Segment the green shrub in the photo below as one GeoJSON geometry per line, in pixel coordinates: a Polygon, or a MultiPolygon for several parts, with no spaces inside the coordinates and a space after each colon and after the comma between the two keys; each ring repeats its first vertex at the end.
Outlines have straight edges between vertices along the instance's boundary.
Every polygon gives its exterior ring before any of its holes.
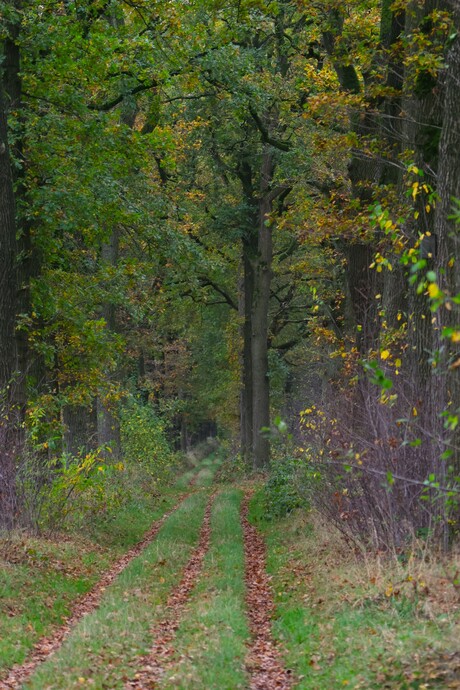
{"type": "Polygon", "coordinates": [[[302,507],[308,507],[306,501],[299,495],[297,480],[299,469],[299,461],[291,457],[287,457],[277,460],[272,463],[269,477],[263,488],[263,501],[265,518],[269,520],[283,518],[297,508],[302,507]]]}
{"type": "Polygon", "coordinates": [[[72,455],[67,453],[48,459],[29,450],[23,457],[17,473],[17,487],[19,499],[21,503],[23,524],[36,529],[62,527],[65,522],[77,525],[85,524],[92,517],[108,511],[115,511],[123,501],[124,496],[120,486],[120,477],[123,473],[124,467],[122,462],[110,463],[104,458],[108,449],[101,447],[84,454],[72,455]]]}
{"type": "Polygon", "coordinates": [[[176,461],[176,457],[169,444],[165,432],[165,425],[150,405],[142,403],[132,397],[124,407],[121,414],[121,437],[123,461],[127,470],[134,469],[142,470],[155,484],[167,479],[173,465],[176,461]]]}

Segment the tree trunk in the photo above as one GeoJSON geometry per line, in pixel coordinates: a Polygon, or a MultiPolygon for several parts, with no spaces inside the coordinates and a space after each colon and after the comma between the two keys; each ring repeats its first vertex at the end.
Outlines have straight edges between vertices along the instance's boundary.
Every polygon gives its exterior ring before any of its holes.
{"type": "MultiPolygon", "coordinates": [[[[98,445],[110,448],[110,451],[103,451],[103,454],[106,459],[119,460],[121,453],[121,438],[119,418],[118,414],[109,405],[104,402],[104,393],[100,392],[97,399],[97,425],[98,445]]],[[[119,247],[119,232],[117,228],[113,228],[109,242],[102,245],[101,254],[102,262],[111,266],[115,267],[118,261],[119,247]]],[[[102,315],[106,323],[106,327],[110,334],[116,332],[116,321],[115,306],[112,302],[108,301],[103,306],[102,311],[102,315]]]]}
{"type": "MultiPolygon", "coordinates": [[[[436,210],[435,230],[438,240],[437,272],[442,287],[449,296],[458,296],[460,292],[460,226],[457,219],[452,218],[454,200],[460,200],[460,130],[458,125],[460,109],[460,8],[455,15],[457,33],[446,60],[447,65],[445,86],[444,119],[440,143],[437,193],[439,198],[436,210]]],[[[440,407],[438,414],[446,407],[453,416],[460,414],[460,348],[455,337],[446,337],[439,341],[439,347],[444,354],[443,363],[446,367],[445,376],[438,376],[436,381],[438,388],[442,387],[443,391],[439,396],[440,407]]],[[[456,333],[460,330],[460,305],[451,302],[449,310],[443,306],[438,309],[437,316],[439,328],[438,338],[444,328],[453,328],[456,333]]],[[[454,465],[456,473],[460,473],[460,426],[459,424],[445,441],[454,454],[448,463],[454,465]]]]}
{"type": "Polygon", "coordinates": [[[242,288],[239,301],[239,311],[242,318],[242,334],[243,346],[241,368],[240,421],[240,443],[242,458],[248,467],[253,465],[253,399],[254,393],[252,351],[252,312],[254,296],[254,261],[257,254],[258,242],[257,223],[258,211],[254,191],[252,166],[243,157],[238,166],[238,174],[242,187],[243,197],[248,209],[247,219],[242,231],[242,288]]]}
{"type": "MultiPolygon", "coordinates": [[[[403,139],[407,149],[413,151],[413,162],[423,173],[421,181],[436,190],[439,155],[439,135],[443,121],[442,92],[442,80],[419,67],[406,67],[404,95],[402,105],[404,114],[403,127],[403,139]]],[[[432,357],[437,343],[432,323],[433,318],[426,295],[417,293],[418,280],[408,288],[408,346],[406,360],[412,386],[412,400],[418,411],[418,423],[421,430],[428,437],[436,434],[438,407],[433,395],[433,376],[432,357]]],[[[426,0],[423,4],[415,0],[407,5],[405,35],[417,33],[423,36],[431,31],[432,24],[429,15],[435,10],[449,9],[443,0],[426,0]]],[[[423,192],[415,197],[414,206],[418,216],[409,218],[406,224],[406,231],[415,245],[422,233],[430,240],[435,238],[435,213],[431,210],[426,212],[427,198],[423,192]]],[[[422,449],[426,466],[435,468],[438,462],[439,448],[437,443],[425,442],[422,449]]],[[[433,246],[426,249],[421,244],[420,257],[426,260],[426,267],[421,271],[419,279],[423,280],[427,271],[434,268],[436,248],[433,241],[433,246]]],[[[414,58],[419,48],[413,48],[414,58]]]]}
{"type": "Polygon", "coordinates": [[[18,285],[17,266],[17,251],[14,192],[7,132],[7,103],[2,79],[0,83],[0,325],[0,527],[10,528],[13,523],[16,504],[15,479],[15,464],[17,453],[21,450],[18,446],[19,438],[19,411],[14,409],[17,367],[17,351],[15,333],[18,285]]]}
{"type": "Polygon", "coordinates": [[[83,405],[66,405],[63,409],[62,414],[62,418],[64,429],[64,451],[73,456],[85,454],[96,448],[97,444],[97,421],[96,408],[90,408],[83,405]]]}
{"type": "Polygon", "coordinates": [[[273,176],[274,169],[273,154],[269,148],[265,145],[262,157],[259,214],[258,241],[258,251],[254,265],[254,292],[251,317],[252,325],[251,353],[252,365],[253,407],[253,447],[254,469],[262,469],[268,467],[270,456],[270,447],[267,434],[261,433],[262,429],[270,428],[270,403],[268,353],[268,320],[272,266],[272,230],[270,226],[270,213],[271,209],[270,186],[273,176]]]}
{"type": "Polygon", "coordinates": [[[242,330],[243,341],[242,364],[242,373],[240,421],[241,450],[242,458],[248,467],[252,462],[253,444],[253,384],[252,361],[252,308],[254,293],[254,278],[253,259],[255,251],[250,240],[244,238],[243,243],[243,282],[240,309],[243,317],[242,330]]]}

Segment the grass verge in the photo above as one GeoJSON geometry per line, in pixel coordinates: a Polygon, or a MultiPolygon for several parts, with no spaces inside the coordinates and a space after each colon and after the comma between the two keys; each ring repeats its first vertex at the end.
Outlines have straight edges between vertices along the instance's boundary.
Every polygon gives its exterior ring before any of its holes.
{"type": "Polygon", "coordinates": [[[276,607],[274,634],[286,650],[285,661],[299,680],[297,690],[313,690],[346,687],[365,690],[414,690],[460,688],[460,609],[458,596],[439,564],[412,557],[404,563],[371,554],[356,556],[335,531],[313,516],[307,519],[299,513],[280,521],[268,523],[261,518],[261,495],[256,493],[251,504],[251,517],[263,531],[267,542],[267,568],[272,578],[276,607]]]}
{"type": "Polygon", "coordinates": [[[122,688],[128,677],[134,674],[138,657],[149,651],[151,644],[150,628],[164,615],[163,608],[170,590],[179,581],[181,571],[197,541],[207,497],[204,493],[197,493],[187,499],[177,511],[170,516],[152,544],[123,571],[106,593],[100,607],[81,621],[58,652],[39,668],[25,686],[30,690],[56,689],[67,690],[73,688],[90,687],[96,690],[122,688]]]}
{"type": "Polygon", "coordinates": [[[175,639],[175,660],[168,668],[161,686],[165,688],[181,688],[189,690],[235,690],[246,687],[244,661],[247,650],[248,630],[245,612],[244,565],[244,555],[239,512],[241,500],[241,491],[233,489],[224,491],[218,497],[213,505],[211,547],[204,561],[202,576],[196,586],[175,639]]]}
{"type": "Polygon", "coordinates": [[[47,635],[69,615],[73,601],[79,596],[89,591],[105,570],[123,553],[140,540],[151,524],[172,506],[178,498],[170,492],[155,503],[147,500],[133,502],[116,513],[108,514],[98,523],[94,523],[85,538],[71,533],[59,534],[48,537],[34,537],[18,532],[0,540],[0,673],[17,663],[22,663],[33,646],[41,637],[47,635]]]}

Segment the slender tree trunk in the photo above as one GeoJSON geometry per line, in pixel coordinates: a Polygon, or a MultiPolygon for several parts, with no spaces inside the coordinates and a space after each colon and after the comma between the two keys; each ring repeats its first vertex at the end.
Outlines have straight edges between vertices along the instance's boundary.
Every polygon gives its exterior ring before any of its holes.
{"type": "Polygon", "coordinates": [[[243,346],[241,368],[240,419],[240,444],[242,457],[247,466],[251,466],[253,462],[253,398],[254,394],[252,348],[252,312],[254,296],[254,261],[257,254],[258,239],[257,226],[257,206],[255,198],[253,182],[253,173],[251,165],[244,158],[239,162],[238,174],[242,187],[243,197],[248,208],[248,215],[242,234],[242,288],[239,301],[239,309],[242,320],[242,333],[243,346]]]}
{"type": "Polygon", "coordinates": [[[11,78],[9,58],[12,42],[8,38],[3,44],[4,65],[0,65],[0,295],[0,527],[10,528],[14,522],[17,502],[15,484],[16,460],[21,450],[21,412],[17,404],[18,379],[17,362],[17,344],[15,331],[18,303],[18,248],[16,236],[16,220],[12,170],[8,140],[7,113],[9,109],[9,102],[7,87],[11,78]]]}
{"type": "Polygon", "coordinates": [[[251,317],[252,325],[251,355],[252,359],[253,413],[253,447],[254,469],[268,468],[270,456],[270,448],[267,434],[261,433],[262,429],[270,428],[270,402],[268,352],[268,322],[270,291],[272,272],[272,231],[270,224],[271,201],[269,191],[273,176],[274,169],[273,154],[269,147],[265,145],[262,157],[260,196],[259,208],[258,251],[254,266],[254,292],[251,317]]]}
{"type": "MultiPolygon", "coordinates": [[[[121,453],[121,439],[119,417],[116,411],[108,404],[104,403],[104,395],[102,391],[98,396],[97,401],[97,422],[98,446],[108,446],[111,452],[104,452],[106,459],[119,460],[121,453]]],[[[119,232],[117,228],[113,228],[109,241],[102,246],[101,254],[102,262],[115,268],[118,261],[119,249],[119,232]]],[[[110,333],[115,333],[116,329],[116,317],[115,306],[112,302],[108,301],[103,306],[102,311],[102,315],[106,323],[106,327],[110,333]]]]}
{"type": "Polygon", "coordinates": [[[242,328],[243,343],[242,362],[241,406],[240,417],[241,451],[243,459],[247,465],[252,464],[253,442],[253,386],[252,343],[252,307],[254,295],[254,271],[252,258],[255,254],[255,250],[250,240],[244,238],[243,243],[243,287],[240,307],[243,319],[242,328]]]}

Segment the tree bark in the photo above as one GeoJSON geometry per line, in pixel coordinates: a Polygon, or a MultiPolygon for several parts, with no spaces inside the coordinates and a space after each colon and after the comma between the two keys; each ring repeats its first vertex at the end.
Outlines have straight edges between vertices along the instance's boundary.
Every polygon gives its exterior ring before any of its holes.
{"type": "Polygon", "coordinates": [[[70,455],[75,456],[88,453],[96,448],[97,444],[97,423],[96,408],[82,405],[66,405],[63,409],[62,414],[62,418],[64,429],[64,451],[70,455]]]}
{"type": "Polygon", "coordinates": [[[252,461],[253,445],[253,385],[251,345],[252,337],[252,308],[254,292],[254,272],[251,258],[255,255],[255,250],[248,239],[244,237],[243,242],[243,281],[240,302],[240,307],[242,319],[242,335],[243,345],[241,375],[242,373],[240,409],[240,429],[241,451],[242,457],[246,465],[250,465],[252,461]]]}
{"type": "MultiPolygon", "coordinates": [[[[97,399],[97,423],[98,445],[110,448],[110,451],[103,451],[103,454],[106,459],[118,460],[121,455],[121,437],[119,415],[109,405],[104,402],[104,394],[100,392],[97,399]]],[[[103,244],[101,251],[101,256],[102,262],[111,266],[115,267],[118,261],[119,249],[119,232],[117,228],[114,228],[108,242],[103,244]]],[[[116,317],[115,306],[113,302],[107,301],[103,306],[102,311],[102,315],[106,323],[106,327],[109,333],[115,333],[116,329],[116,317]]]]}
{"type": "Polygon", "coordinates": [[[15,405],[15,396],[17,368],[17,345],[15,335],[15,329],[17,312],[18,274],[17,270],[18,252],[16,236],[15,205],[7,127],[7,104],[3,77],[0,81],[0,527],[9,528],[13,525],[16,506],[15,471],[16,456],[20,451],[20,419],[19,412],[15,405]]]}
{"type": "Polygon", "coordinates": [[[247,466],[251,466],[253,462],[253,400],[254,394],[252,348],[252,314],[254,295],[254,261],[257,254],[258,237],[257,228],[257,206],[254,196],[253,171],[251,166],[244,157],[237,166],[237,173],[241,183],[243,196],[248,209],[246,223],[242,230],[242,268],[243,272],[242,285],[242,292],[239,304],[239,308],[242,319],[242,336],[243,344],[241,374],[240,417],[240,444],[242,457],[247,466]]]}
{"type": "MultiPolygon", "coordinates": [[[[460,226],[457,219],[452,218],[454,205],[454,200],[460,200],[460,133],[459,124],[460,102],[460,9],[456,9],[455,20],[457,34],[446,59],[447,68],[446,72],[443,127],[441,135],[439,157],[438,184],[437,190],[439,199],[436,210],[435,230],[438,240],[437,272],[442,288],[451,297],[460,295],[460,226]]],[[[460,413],[460,346],[451,337],[439,338],[445,328],[460,330],[460,305],[450,302],[450,310],[442,305],[437,312],[439,349],[444,353],[442,364],[446,367],[445,376],[437,376],[436,384],[443,389],[439,397],[441,408],[438,413],[445,407],[454,416],[460,413]]],[[[460,425],[447,435],[446,444],[454,454],[448,463],[454,465],[457,475],[460,470],[460,425]]]]}
{"type": "Polygon", "coordinates": [[[262,156],[259,210],[258,243],[258,250],[254,266],[254,292],[251,317],[252,325],[251,353],[252,361],[253,409],[253,447],[254,469],[262,469],[268,467],[270,458],[270,446],[267,433],[263,433],[261,429],[270,429],[270,402],[268,352],[268,322],[270,291],[272,272],[272,232],[270,220],[271,205],[270,188],[274,170],[273,152],[265,145],[262,156]]]}

